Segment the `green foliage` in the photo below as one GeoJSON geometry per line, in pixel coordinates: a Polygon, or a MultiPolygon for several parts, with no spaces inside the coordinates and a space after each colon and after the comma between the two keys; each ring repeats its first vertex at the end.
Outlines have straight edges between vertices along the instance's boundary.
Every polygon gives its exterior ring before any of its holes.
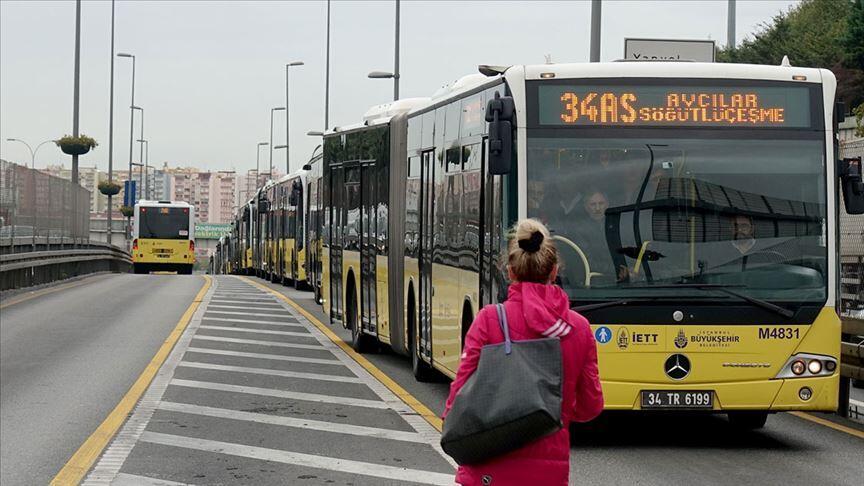
{"type": "Polygon", "coordinates": [[[109,196],[113,196],[119,193],[121,189],[120,185],[114,182],[110,181],[100,181],[97,186],[98,190],[104,195],[109,196]]]}
{"type": "Polygon", "coordinates": [[[864,0],[854,0],[851,10],[847,20],[847,30],[842,40],[846,54],[845,62],[848,67],[860,70],[864,70],[864,0]]]}
{"type": "Polygon", "coordinates": [[[864,102],[864,7],[861,0],[804,0],[785,13],[778,13],[771,21],[761,24],[758,32],[735,49],[723,48],[716,55],[719,62],[779,65],[784,55],[788,56],[792,65],[830,69],[838,79],[837,98],[852,107],[864,102]]]}
{"type": "Polygon", "coordinates": [[[119,207],[119,209],[121,213],[124,217],[132,217],[134,213],[134,208],[129,206],[123,206],[119,207]]]}
{"type": "Polygon", "coordinates": [[[70,145],[80,145],[87,146],[90,150],[98,146],[98,142],[91,137],[82,134],[77,137],[66,135],[55,141],[55,144],[59,147],[70,145]]]}
{"type": "Polygon", "coordinates": [[[864,102],[855,108],[852,113],[855,117],[857,127],[855,133],[858,136],[864,137],[864,102]]]}

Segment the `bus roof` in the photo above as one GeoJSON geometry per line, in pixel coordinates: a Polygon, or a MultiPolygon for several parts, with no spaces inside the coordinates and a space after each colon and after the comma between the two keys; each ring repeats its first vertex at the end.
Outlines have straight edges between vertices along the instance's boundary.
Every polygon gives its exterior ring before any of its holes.
{"type": "Polygon", "coordinates": [[[154,200],[139,200],[136,204],[136,206],[155,207],[188,207],[190,208],[194,206],[184,201],[176,201],[154,200]]]}

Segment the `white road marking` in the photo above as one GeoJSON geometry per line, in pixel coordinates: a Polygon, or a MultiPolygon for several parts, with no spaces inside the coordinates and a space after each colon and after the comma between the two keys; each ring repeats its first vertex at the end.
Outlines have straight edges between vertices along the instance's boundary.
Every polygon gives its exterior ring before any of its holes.
{"type": "Polygon", "coordinates": [[[204,320],[213,321],[235,322],[244,323],[275,325],[294,327],[305,329],[305,326],[298,323],[298,321],[292,319],[288,319],[284,322],[276,321],[245,320],[244,319],[228,318],[209,317],[205,317],[204,320]]]}
{"type": "Polygon", "coordinates": [[[362,383],[358,378],[353,377],[313,373],[298,372],[282,370],[225,365],[187,361],[183,361],[177,365],[181,367],[203,369],[219,371],[227,371],[241,373],[246,373],[293,378],[346,383],[362,383]]]}
{"type": "Polygon", "coordinates": [[[864,402],[853,399],[850,399],[849,401],[851,405],[853,405],[857,407],[861,407],[864,408],[864,402]]]}
{"type": "Polygon", "coordinates": [[[244,304],[267,305],[277,306],[281,308],[281,306],[275,299],[263,297],[254,299],[239,299],[224,297],[219,299],[212,299],[210,303],[217,303],[221,304],[225,303],[229,304],[234,303],[244,304]]]}
{"type": "Polygon", "coordinates": [[[275,389],[234,385],[219,383],[180,379],[173,379],[170,384],[176,386],[222,391],[290,399],[320,403],[326,403],[377,409],[389,409],[388,403],[382,401],[362,399],[287,391],[275,389]]]}
{"type": "Polygon", "coordinates": [[[318,344],[308,344],[288,343],[258,340],[225,337],[219,336],[195,335],[192,339],[242,344],[248,344],[273,347],[318,350],[323,351],[326,350],[318,344]]]}
{"type": "MultiPolygon", "coordinates": [[[[209,310],[208,308],[208,312],[223,314],[234,315],[250,316],[269,317],[279,317],[280,315],[264,313],[241,312],[209,310]]],[[[287,317],[287,314],[282,314],[287,317]]]]}
{"type": "Polygon", "coordinates": [[[185,351],[189,352],[218,355],[239,357],[285,361],[343,366],[341,362],[335,359],[327,359],[311,358],[260,353],[244,352],[218,349],[208,348],[190,347],[185,351]]]}
{"type": "Polygon", "coordinates": [[[313,420],[231,410],[227,409],[164,401],[159,404],[159,409],[164,410],[220,418],[245,421],[328,432],[425,444],[426,440],[423,436],[415,432],[410,432],[313,420]]]}
{"type": "Polygon", "coordinates": [[[111,486],[189,486],[190,483],[184,483],[135,475],[124,473],[119,473],[111,483],[111,486]]]}
{"type": "Polygon", "coordinates": [[[280,450],[209,440],[183,437],[174,435],[151,432],[144,432],[140,441],[157,444],[242,457],[340,472],[400,481],[405,481],[423,484],[449,486],[453,485],[453,475],[376,464],[280,450]]]}
{"type": "Polygon", "coordinates": [[[200,329],[218,330],[225,331],[231,331],[266,334],[300,337],[311,338],[312,336],[307,332],[280,331],[245,328],[240,327],[222,326],[201,325],[200,329]]]}
{"type": "Polygon", "coordinates": [[[259,311],[278,312],[272,315],[278,315],[280,316],[289,315],[291,314],[283,309],[275,309],[265,308],[267,309],[259,308],[251,308],[244,306],[215,305],[209,305],[207,309],[230,309],[245,310],[247,311],[252,310],[259,311]]]}

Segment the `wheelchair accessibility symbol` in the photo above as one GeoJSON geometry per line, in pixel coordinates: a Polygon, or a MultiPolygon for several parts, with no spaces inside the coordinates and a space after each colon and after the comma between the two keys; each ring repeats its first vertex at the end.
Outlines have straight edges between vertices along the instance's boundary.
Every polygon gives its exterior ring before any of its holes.
{"type": "Polygon", "coordinates": [[[610,329],[606,326],[602,326],[597,328],[595,332],[595,338],[597,342],[601,344],[605,344],[609,342],[612,337],[612,333],[610,329]]]}

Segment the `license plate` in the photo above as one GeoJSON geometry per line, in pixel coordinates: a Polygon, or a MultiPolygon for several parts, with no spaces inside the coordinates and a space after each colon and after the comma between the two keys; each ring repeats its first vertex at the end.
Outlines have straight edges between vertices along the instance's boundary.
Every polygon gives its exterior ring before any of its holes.
{"type": "Polygon", "coordinates": [[[692,390],[680,391],[654,390],[641,391],[641,409],[713,409],[713,391],[696,391],[692,390]]]}

